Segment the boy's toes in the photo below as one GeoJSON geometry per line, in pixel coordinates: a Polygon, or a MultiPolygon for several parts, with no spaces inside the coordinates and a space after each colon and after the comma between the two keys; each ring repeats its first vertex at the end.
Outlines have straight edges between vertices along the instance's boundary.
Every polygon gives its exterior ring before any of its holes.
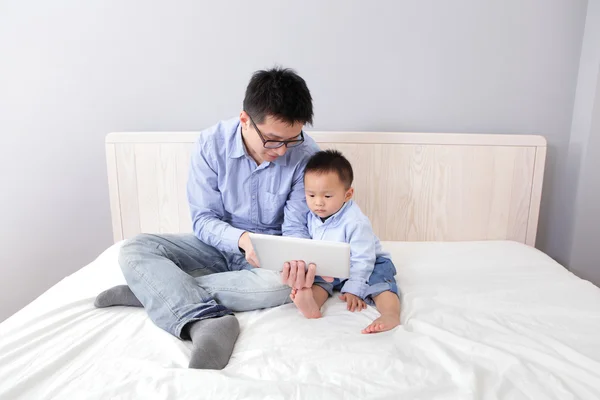
{"type": "Polygon", "coordinates": [[[384,317],[380,317],[374,321],[361,332],[366,334],[373,333],[377,333],[387,331],[392,329],[399,325],[399,317],[391,318],[384,317]]]}
{"type": "Polygon", "coordinates": [[[372,323],[369,325],[364,329],[362,331],[363,334],[366,334],[375,332],[375,323],[372,323]]]}

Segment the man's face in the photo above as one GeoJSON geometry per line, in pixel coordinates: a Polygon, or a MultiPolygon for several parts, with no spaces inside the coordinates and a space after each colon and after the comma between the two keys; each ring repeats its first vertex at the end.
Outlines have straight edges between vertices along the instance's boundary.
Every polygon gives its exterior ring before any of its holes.
{"type": "Polygon", "coordinates": [[[304,125],[300,123],[289,124],[276,119],[268,115],[262,123],[256,121],[256,128],[246,112],[242,111],[240,117],[242,128],[244,142],[249,153],[254,160],[259,164],[265,161],[271,162],[282,156],[287,152],[288,148],[284,145],[278,148],[272,149],[265,148],[259,134],[256,129],[257,127],[264,139],[277,141],[292,140],[298,138],[304,125]]]}

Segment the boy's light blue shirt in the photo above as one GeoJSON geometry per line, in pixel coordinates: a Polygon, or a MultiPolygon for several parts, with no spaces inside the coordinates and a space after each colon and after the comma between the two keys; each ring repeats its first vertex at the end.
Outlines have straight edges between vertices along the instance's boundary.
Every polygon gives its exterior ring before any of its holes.
{"type": "Polygon", "coordinates": [[[323,222],[318,216],[309,211],[307,220],[309,233],[312,239],[349,243],[351,247],[351,254],[350,277],[344,284],[341,291],[350,293],[364,299],[368,286],[368,281],[373,271],[376,258],[380,256],[390,258],[390,254],[383,251],[379,240],[374,233],[369,219],[362,212],[357,204],[350,200],[336,213],[323,222]]]}
{"type": "Polygon", "coordinates": [[[187,196],[191,214],[194,234],[202,241],[222,251],[239,254],[238,241],[244,231],[309,238],[306,217],[308,210],[305,198],[303,176],[304,168],[310,156],[319,150],[314,140],[305,134],[305,142],[299,146],[288,149],[285,155],[272,162],[263,162],[259,167],[247,152],[242,139],[240,120],[237,118],[220,122],[214,126],[202,131],[192,150],[191,162],[187,186],[187,196]]]}

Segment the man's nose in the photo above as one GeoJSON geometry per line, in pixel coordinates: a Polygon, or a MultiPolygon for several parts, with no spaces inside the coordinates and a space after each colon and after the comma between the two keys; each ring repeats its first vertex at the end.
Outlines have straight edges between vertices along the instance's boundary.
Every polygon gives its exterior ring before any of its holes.
{"type": "Polygon", "coordinates": [[[276,152],[280,157],[284,155],[287,151],[287,146],[284,145],[276,149],[276,152]]]}

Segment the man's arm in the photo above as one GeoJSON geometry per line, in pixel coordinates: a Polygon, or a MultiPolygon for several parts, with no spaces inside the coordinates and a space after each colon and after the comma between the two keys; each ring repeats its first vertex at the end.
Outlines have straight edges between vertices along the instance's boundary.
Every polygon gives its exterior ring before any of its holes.
{"type": "Polygon", "coordinates": [[[311,154],[307,154],[306,156],[298,166],[294,174],[293,179],[292,187],[284,208],[284,220],[282,226],[282,235],[310,239],[307,224],[307,215],[309,211],[306,201],[304,183],[304,173],[305,167],[311,154]]]}
{"type": "Polygon", "coordinates": [[[190,209],[194,233],[201,241],[223,251],[240,253],[238,242],[244,231],[222,221],[225,211],[218,186],[216,163],[207,155],[213,153],[199,144],[197,141],[193,148],[187,187],[187,196],[190,209]]]}

